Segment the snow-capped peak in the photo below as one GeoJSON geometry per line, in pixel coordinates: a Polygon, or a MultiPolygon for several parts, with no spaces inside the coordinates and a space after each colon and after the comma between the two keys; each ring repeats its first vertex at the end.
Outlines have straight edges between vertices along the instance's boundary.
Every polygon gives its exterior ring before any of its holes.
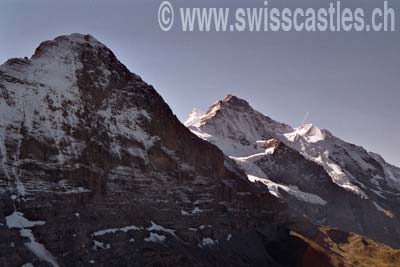
{"type": "MultiPolygon", "coordinates": [[[[86,35],[75,33],[73,34],[60,36],[55,38],[55,39],[42,42],[36,49],[31,58],[12,58],[0,66],[0,71],[20,79],[30,79],[39,82],[45,83],[54,79],[54,77],[66,74],[64,69],[60,73],[60,66],[67,66],[74,72],[81,67],[81,63],[80,52],[84,49],[93,51],[93,54],[103,53],[108,54],[113,54],[107,47],[90,35],[86,35]],[[32,74],[31,77],[21,77],[20,73],[28,74],[32,74]],[[39,78],[43,77],[43,81],[35,80],[33,78],[39,78]],[[40,75],[33,75],[40,73],[40,75]]],[[[66,75],[59,78],[63,79],[71,79],[71,75],[66,75]]]]}
{"type": "Polygon", "coordinates": [[[85,35],[77,33],[75,33],[68,35],[63,35],[55,38],[55,39],[42,42],[35,51],[34,55],[31,57],[34,58],[45,56],[58,57],[63,57],[68,51],[73,50],[77,47],[83,45],[90,46],[94,48],[104,48],[105,46],[100,42],[90,35],[85,35]],[[58,53],[62,52],[62,54],[58,53]]]}
{"type": "Polygon", "coordinates": [[[57,37],[55,39],[42,42],[36,49],[34,54],[30,59],[26,58],[14,58],[9,60],[0,67],[0,71],[15,78],[29,82],[48,85],[55,89],[62,88],[63,90],[71,86],[75,77],[76,71],[82,67],[81,53],[83,49],[91,50],[97,53],[99,49],[108,54],[112,52],[92,36],[75,33],[70,35],[65,35],[57,37]]]}
{"type": "Polygon", "coordinates": [[[231,94],[229,94],[220,102],[226,105],[228,105],[232,107],[239,108],[250,108],[251,110],[251,107],[247,101],[236,96],[231,94]]]}
{"type": "Polygon", "coordinates": [[[232,95],[228,95],[222,100],[216,102],[209,108],[206,114],[197,116],[202,113],[192,112],[185,124],[188,127],[196,134],[222,148],[226,154],[244,157],[263,150],[257,146],[257,141],[261,140],[265,140],[273,138],[278,134],[294,131],[290,126],[277,122],[255,110],[244,100],[232,95]]]}
{"type": "Polygon", "coordinates": [[[289,140],[293,142],[296,138],[298,135],[303,137],[308,141],[306,142],[314,143],[325,140],[329,137],[329,135],[328,131],[324,130],[323,130],[312,124],[305,124],[295,128],[293,132],[287,133],[285,135],[289,140]]]}
{"type": "Polygon", "coordinates": [[[231,94],[229,94],[223,99],[218,101],[211,106],[206,113],[207,117],[210,117],[215,116],[218,111],[222,112],[226,110],[236,111],[237,112],[250,113],[254,111],[247,101],[236,96],[231,94]]]}
{"type": "Polygon", "coordinates": [[[190,126],[194,126],[198,127],[198,123],[199,123],[201,119],[206,113],[196,108],[193,108],[191,113],[189,115],[187,119],[185,120],[184,125],[188,127],[190,126]]]}

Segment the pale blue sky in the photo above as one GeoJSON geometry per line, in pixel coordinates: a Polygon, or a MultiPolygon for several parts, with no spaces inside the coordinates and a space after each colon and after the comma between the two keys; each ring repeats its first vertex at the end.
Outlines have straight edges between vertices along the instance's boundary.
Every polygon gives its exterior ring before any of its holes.
{"type": "MultiPolygon", "coordinates": [[[[110,47],[124,64],[132,71],[140,75],[157,89],[182,121],[194,106],[204,109],[230,92],[248,100],[256,109],[278,120],[294,126],[300,124],[305,114],[311,112],[308,121],[327,129],[342,139],[361,145],[369,150],[380,153],[390,162],[400,166],[400,85],[400,26],[397,33],[304,33],[285,32],[273,33],[184,33],[179,31],[163,32],[158,28],[157,15],[158,7],[161,1],[149,0],[134,1],[100,0],[59,1],[47,0],[26,1],[16,0],[1,0],[0,5],[0,61],[4,62],[7,58],[30,56],[41,41],[72,32],[89,33],[110,47]]],[[[204,1],[170,1],[177,7],[197,6],[234,7],[262,6],[263,1],[204,1]]],[[[326,0],[270,0],[268,5],[297,7],[321,6],[330,2],[326,0]]],[[[382,1],[353,0],[352,6],[381,6],[382,1]]],[[[388,1],[396,10],[400,21],[400,2],[388,1]]]]}

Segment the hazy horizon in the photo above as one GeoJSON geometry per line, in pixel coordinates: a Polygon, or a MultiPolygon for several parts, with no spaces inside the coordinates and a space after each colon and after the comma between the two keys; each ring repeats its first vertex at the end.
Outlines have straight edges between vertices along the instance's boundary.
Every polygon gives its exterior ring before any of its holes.
{"type": "MultiPolygon", "coordinates": [[[[311,113],[306,121],[328,130],[341,139],[362,146],[368,150],[381,154],[389,163],[400,166],[399,150],[400,146],[400,97],[399,82],[400,56],[398,52],[400,41],[399,33],[297,33],[293,32],[261,33],[208,33],[171,31],[166,33],[159,29],[156,12],[161,1],[75,1],[59,3],[48,0],[29,2],[7,0],[0,3],[1,41],[0,59],[1,64],[9,58],[31,56],[40,42],[73,32],[88,33],[107,45],[131,71],[138,74],[158,91],[182,122],[194,106],[204,111],[213,103],[231,93],[247,100],[252,107],[274,119],[295,127],[299,126],[307,112],[311,113]]],[[[260,1],[241,2],[237,1],[170,1],[179,6],[213,6],[222,7],[259,5],[260,1]]],[[[268,1],[277,5],[296,6],[297,1],[268,1]]],[[[301,6],[321,5],[321,1],[306,0],[301,6]]],[[[356,0],[353,4],[366,5],[363,1],[356,0]]],[[[394,7],[399,7],[400,3],[390,2],[394,7]]]]}

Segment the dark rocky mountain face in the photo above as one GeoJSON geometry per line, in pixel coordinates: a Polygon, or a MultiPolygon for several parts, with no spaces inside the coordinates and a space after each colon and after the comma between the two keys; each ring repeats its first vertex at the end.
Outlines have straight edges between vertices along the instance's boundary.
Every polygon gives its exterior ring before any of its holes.
{"type": "Polygon", "coordinates": [[[340,242],[327,241],[328,231],[290,215],[285,203],[269,193],[264,184],[248,182],[243,171],[217,147],[197,137],[179,122],[168,106],[153,88],[119,62],[109,49],[89,35],[73,34],[42,43],[30,59],[11,59],[0,67],[0,265],[5,266],[275,266],[351,266],[353,257],[364,257],[373,261],[377,253],[386,253],[389,263],[398,262],[397,251],[365,239],[368,246],[373,246],[374,250],[360,256],[358,251],[365,252],[365,246],[349,256],[340,252],[341,247],[356,244],[350,237],[357,236],[345,233],[340,242]]]}
{"type": "MultiPolygon", "coordinates": [[[[251,231],[271,220],[283,205],[266,191],[259,189],[225,167],[223,153],[216,147],[198,138],[180,123],[156,91],[138,76],[129,72],[116,58],[111,51],[92,37],[75,34],[42,43],[31,59],[12,59],[0,67],[1,109],[1,165],[0,169],[1,195],[1,259],[8,266],[19,266],[29,262],[37,266],[84,266],[88,265],[105,266],[181,265],[194,264],[206,265],[212,258],[201,257],[204,251],[238,232],[251,231]]],[[[252,240],[244,234],[243,240],[252,240]]]]}
{"type": "Polygon", "coordinates": [[[369,236],[374,239],[396,247],[400,247],[400,222],[399,218],[400,170],[384,161],[381,157],[362,148],[342,141],[327,131],[308,124],[294,129],[287,125],[275,121],[251,108],[247,102],[230,95],[215,104],[205,113],[198,111],[192,113],[185,124],[198,136],[215,144],[240,165],[251,181],[257,181],[267,185],[271,193],[286,201],[292,213],[306,216],[317,224],[321,224],[369,236]]]}
{"type": "MultiPolygon", "coordinates": [[[[397,209],[397,205],[385,212],[378,208],[376,202],[370,198],[362,198],[350,191],[346,190],[334,183],[323,167],[316,163],[307,159],[297,151],[282,143],[275,150],[273,154],[266,156],[254,163],[273,181],[287,185],[295,185],[299,190],[316,195],[327,202],[324,205],[300,201],[296,198],[291,197],[287,195],[291,207],[296,211],[305,214],[311,218],[315,223],[327,225],[347,231],[363,234],[373,239],[398,247],[399,243],[398,235],[400,231],[398,218],[394,214],[397,209]]],[[[398,200],[394,199],[392,205],[398,200]]]]}

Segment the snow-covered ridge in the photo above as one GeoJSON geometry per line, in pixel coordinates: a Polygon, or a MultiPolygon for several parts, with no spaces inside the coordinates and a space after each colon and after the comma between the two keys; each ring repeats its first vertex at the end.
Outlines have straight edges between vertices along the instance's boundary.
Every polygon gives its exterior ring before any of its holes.
{"type": "Polygon", "coordinates": [[[336,147],[338,139],[334,138],[328,131],[319,129],[319,128],[311,124],[306,124],[294,129],[295,131],[284,134],[281,140],[290,147],[302,153],[307,159],[311,160],[324,167],[324,168],[331,177],[333,182],[345,189],[357,194],[363,198],[368,198],[364,191],[355,182],[355,178],[334,161],[330,156],[331,153],[337,149],[336,147]]]}
{"type": "Polygon", "coordinates": [[[255,154],[251,156],[245,157],[230,157],[246,172],[248,179],[252,182],[260,182],[266,185],[271,194],[277,197],[281,197],[280,190],[284,191],[288,194],[298,199],[299,200],[318,205],[326,205],[327,201],[316,195],[309,193],[301,191],[297,186],[280,184],[272,181],[269,178],[255,163],[260,159],[266,156],[267,152],[255,154]]]}
{"type": "MultiPolygon", "coordinates": [[[[194,134],[216,145],[228,155],[243,166],[243,162],[247,163],[246,172],[254,160],[262,157],[274,151],[266,151],[262,144],[272,138],[276,139],[302,154],[305,158],[322,166],[331,177],[332,181],[344,189],[356,194],[365,199],[370,198],[366,190],[372,186],[366,184],[353,171],[349,171],[348,166],[351,165],[363,172],[369,173],[374,172],[379,173],[378,163],[384,171],[384,177],[377,177],[375,183],[378,183],[376,188],[370,188],[379,195],[386,194],[379,183],[383,182],[394,190],[400,190],[400,169],[388,164],[379,156],[369,153],[362,148],[345,142],[334,136],[328,131],[319,128],[312,124],[305,124],[295,128],[275,121],[251,108],[247,102],[230,95],[224,99],[213,104],[206,113],[195,110],[184,123],[194,134]]],[[[248,173],[248,174],[269,179],[261,173],[248,173]]]]}
{"type": "Polygon", "coordinates": [[[400,168],[398,168],[388,163],[378,154],[369,151],[369,155],[375,159],[375,160],[381,164],[385,173],[385,179],[390,186],[397,189],[399,192],[400,190],[400,168]]]}

